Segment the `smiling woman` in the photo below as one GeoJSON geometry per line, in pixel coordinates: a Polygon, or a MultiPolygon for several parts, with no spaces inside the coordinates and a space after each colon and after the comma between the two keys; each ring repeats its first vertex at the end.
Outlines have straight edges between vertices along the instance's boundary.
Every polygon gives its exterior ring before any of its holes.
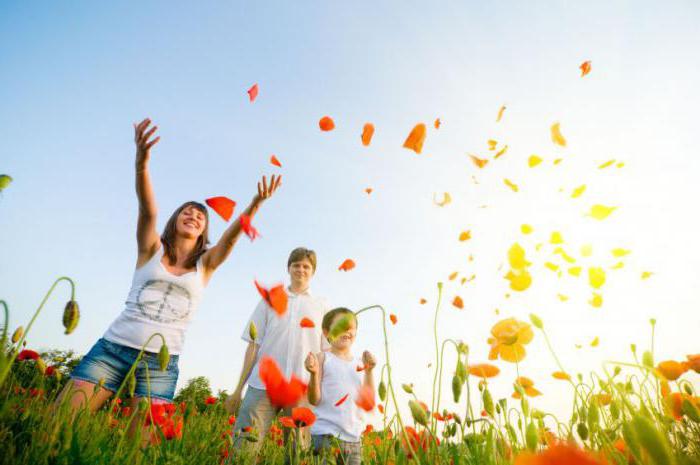
{"type": "MultiPolygon", "coordinates": [[[[139,206],[137,229],[138,255],[131,288],[124,309],[71,374],[71,379],[58,399],[59,403],[68,397],[73,410],[83,407],[87,398],[90,410],[95,411],[127,382],[132,396],[132,408],[136,406],[140,398],[146,398],[152,403],[172,402],[179,373],[178,358],[183,346],[185,333],[197,309],[202,293],[213,273],[228,257],[243,229],[240,218],[236,219],[223,234],[215,246],[208,248],[209,217],[205,205],[194,201],[183,203],[169,218],[162,235],[156,231],[157,209],[148,166],[151,149],[161,138],[154,137],[157,129],[148,118],[134,126],[136,148],[136,190],[139,206]]],[[[258,184],[258,192],[240,217],[253,217],[263,201],[271,196],[280,185],[281,178],[273,175],[268,186],[265,176],[258,184]]],[[[138,422],[132,422],[131,432],[135,432],[138,422]]]]}

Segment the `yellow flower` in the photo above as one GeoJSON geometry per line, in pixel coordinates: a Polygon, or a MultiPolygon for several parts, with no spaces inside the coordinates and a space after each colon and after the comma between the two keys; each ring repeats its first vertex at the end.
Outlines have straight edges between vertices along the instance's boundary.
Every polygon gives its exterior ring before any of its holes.
{"type": "Polygon", "coordinates": [[[526,354],[525,345],[531,342],[534,336],[531,326],[527,323],[512,318],[508,318],[496,323],[491,330],[492,337],[488,338],[488,342],[491,346],[489,357],[490,360],[496,360],[499,356],[502,360],[515,363],[523,360],[526,354]]]}
{"type": "MultiPolygon", "coordinates": [[[[516,379],[515,384],[519,385],[524,391],[526,396],[530,397],[534,397],[542,395],[542,393],[534,387],[534,382],[529,378],[521,376],[516,379]]],[[[521,397],[520,393],[517,390],[513,392],[512,397],[516,399],[520,399],[521,397]]]]}

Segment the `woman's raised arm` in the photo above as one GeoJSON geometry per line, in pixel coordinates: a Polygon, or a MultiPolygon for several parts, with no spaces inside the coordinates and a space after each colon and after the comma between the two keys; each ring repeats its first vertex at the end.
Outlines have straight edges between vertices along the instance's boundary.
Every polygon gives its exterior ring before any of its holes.
{"type": "Polygon", "coordinates": [[[158,126],[150,127],[152,121],[147,118],[138,124],[134,124],[136,149],[135,174],[136,193],[139,204],[139,211],[137,225],[137,236],[138,254],[137,267],[141,266],[151,258],[159,246],[160,239],[156,229],[157,208],[148,167],[151,148],[160,140],[160,136],[152,138],[158,126]]]}
{"type": "MultiPolygon", "coordinates": [[[[224,262],[231,252],[240,235],[242,230],[239,216],[225,231],[215,246],[211,247],[202,257],[202,261],[204,268],[205,281],[208,281],[214,271],[224,262]]],[[[281,176],[272,175],[269,186],[265,175],[257,186],[258,192],[249,205],[242,214],[252,218],[264,201],[273,195],[273,194],[281,184],[281,176]]]]}

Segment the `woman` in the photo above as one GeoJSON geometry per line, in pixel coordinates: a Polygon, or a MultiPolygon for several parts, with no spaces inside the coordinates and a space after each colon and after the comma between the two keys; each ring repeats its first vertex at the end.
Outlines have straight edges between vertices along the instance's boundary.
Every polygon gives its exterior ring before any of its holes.
{"type": "MultiPolygon", "coordinates": [[[[225,231],[216,245],[208,249],[208,214],[205,206],[197,202],[186,202],[175,211],[168,221],[162,235],[156,231],[157,210],[148,167],[151,149],[161,138],[154,136],[158,126],[151,127],[151,119],[146,119],[134,126],[136,147],[136,190],[139,206],[137,229],[138,257],[131,288],[123,311],[74,370],[58,401],[70,393],[70,403],[73,410],[82,407],[87,399],[91,412],[99,409],[119,388],[144,345],[145,349],[143,360],[135,371],[136,385],[132,407],[136,406],[140,398],[149,396],[152,403],[172,402],[178,377],[178,356],[182,347],[185,331],[195,312],[202,293],[213,273],[228,257],[241,233],[241,224],[239,218],[225,231]],[[160,336],[151,337],[156,333],[162,334],[171,355],[167,369],[163,372],[157,359],[163,340],[160,336]]],[[[258,193],[243,213],[252,218],[264,201],[271,196],[280,185],[281,178],[273,175],[268,186],[265,176],[258,184],[258,193]]]]}

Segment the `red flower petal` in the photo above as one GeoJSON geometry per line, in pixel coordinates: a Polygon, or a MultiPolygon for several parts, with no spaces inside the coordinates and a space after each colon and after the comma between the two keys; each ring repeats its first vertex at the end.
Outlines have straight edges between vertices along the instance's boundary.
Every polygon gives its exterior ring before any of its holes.
{"type": "Polygon", "coordinates": [[[371,123],[366,123],[363,128],[363,131],[361,136],[362,144],[365,146],[369,146],[375,130],[374,125],[371,123]]]}
{"type": "Polygon", "coordinates": [[[26,360],[35,360],[39,359],[39,354],[35,351],[27,349],[21,351],[18,355],[17,360],[21,361],[26,360]]]}
{"type": "Polygon", "coordinates": [[[282,166],[280,162],[274,154],[270,156],[270,163],[273,165],[281,168],[282,166]]]}
{"type": "Polygon", "coordinates": [[[347,259],[343,261],[343,263],[339,266],[338,270],[341,271],[348,271],[354,268],[355,268],[355,262],[351,259],[347,259]]]}
{"type": "Polygon", "coordinates": [[[249,237],[251,241],[260,236],[259,232],[251,224],[251,220],[250,216],[243,214],[242,213],[239,219],[241,227],[245,234],[249,237]]]}
{"type": "Polygon", "coordinates": [[[289,382],[284,377],[277,363],[270,357],[266,356],[260,360],[259,371],[260,378],[265,386],[267,395],[271,403],[278,407],[285,408],[296,404],[306,393],[307,385],[293,375],[289,382]]]}
{"type": "Polygon", "coordinates": [[[205,200],[206,204],[210,207],[222,218],[226,221],[229,221],[233,213],[234,209],[236,205],[236,202],[224,196],[215,197],[209,198],[205,200]]]}
{"type": "Polygon", "coordinates": [[[300,325],[303,328],[314,328],[315,326],[314,322],[310,319],[306,317],[305,317],[301,320],[300,325]]]}
{"type": "Polygon", "coordinates": [[[256,98],[258,95],[258,87],[257,83],[253,85],[247,92],[248,93],[250,102],[253,102],[256,98]]]}
{"type": "Polygon", "coordinates": [[[337,407],[341,405],[348,399],[349,395],[350,394],[346,394],[333,405],[336,407],[337,407]]]}
{"type": "Polygon", "coordinates": [[[272,309],[280,316],[286,312],[288,303],[288,296],[282,284],[277,285],[268,290],[260,285],[257,281],[253,281],[256,287],[261,296],[272,309]]]}
{"type": "Polygon", "coordinates": [[[355,401],[356,405],[362,409],[369,412],[374,409],[375,405],[375,397],[373,389],[366,385],[363,385],[359,388],[357,397],[355,401]]]}
{"type": "Polygon", "coordinates": [[[395,325],[396,324],[398,320],[397,321],[397,316],[394,314],[390,314],[389,317],[393,325],[395,325]]]}
{"type": "Polygon", "coordinates": [[[330,131],[332,130],[336,127],[332,118],[328,116],[325,116],[321,118],[319,122],[319,126],[322,131],[330,131]]]}

